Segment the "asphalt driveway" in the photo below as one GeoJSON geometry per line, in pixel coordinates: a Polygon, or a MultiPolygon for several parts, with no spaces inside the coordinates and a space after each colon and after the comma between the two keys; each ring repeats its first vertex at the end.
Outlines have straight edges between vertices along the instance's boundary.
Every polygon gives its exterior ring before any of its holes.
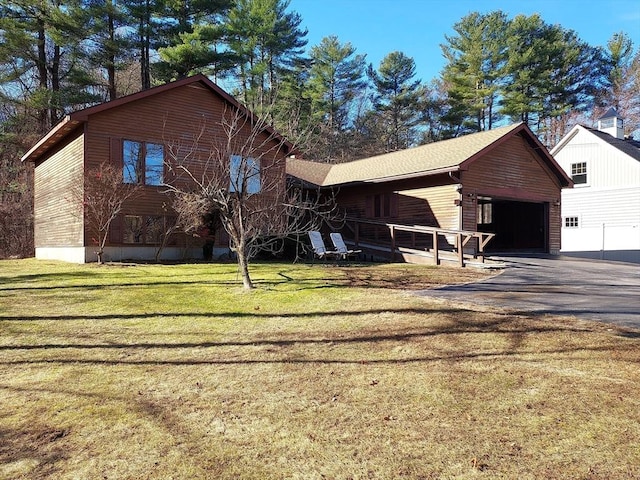
{"type": "Polygon", "coordinates": [[[450,299],[466,303],[497,306],[516,312],[545,314],[572,315],[583,319],[607,322],[640,329],[640,265],[636,264],[548,256],[544,257],[500,257],[506,265],[504,272],[490,279],[472,284],[450,286],[417,292],[421,295],[450,299]]]}

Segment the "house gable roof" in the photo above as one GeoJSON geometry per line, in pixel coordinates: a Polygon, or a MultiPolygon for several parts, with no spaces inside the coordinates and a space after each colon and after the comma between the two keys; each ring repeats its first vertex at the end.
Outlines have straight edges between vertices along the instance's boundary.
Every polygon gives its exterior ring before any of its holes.
{"type": "Polygon", "coordinates": [[[571,181],[537,138],[523,122],[512,125],[390,153],[345,163],[330,165],[302,160],[290,159],[287,164],[287,173],[317,186],[334,186],[361,183],[378,183],[466,170],[472,162],[481,157],[515,135],[521,135],[556,175],[563,186],[571,185],[571,181]]]}
{"type": "Polygon", "coordinates": [[[640,141],[629,139],[620,139],[600,130],[582,125],[577,125],[552,149],[551,154],[554,156],[570,143],[577,133],[581,129],[595,136],[599,139],[623,153],[640,162],[640,141]]]}
{"type": "Polygon", "coordinates": [[[615,148],[638,161],[640,161],[640,142],[632,139],[622,139],[616,138],[609,134],[590,127],[583,127],[587,130],[615,148]]]}
{"type": "MultiPolygon", "coordinates": [[[[169,90],[198,83],[204,86],[228,103],[250,117],[256,118],[251,112],[234,98],[202,74],[197,75],[148,89],[107,102],[80,110],[69,114],[43,137],[22,157],[21,161],[35,161],[59,144],[64,138],[88,120],[91,115],[115,108],[162,93],[169,90]]],[[[269,133],[281,138],[271,127],[266,129],[269,133]]],[[[293,147],[289,142],[283,141],[290,151],[293,147]]]]}

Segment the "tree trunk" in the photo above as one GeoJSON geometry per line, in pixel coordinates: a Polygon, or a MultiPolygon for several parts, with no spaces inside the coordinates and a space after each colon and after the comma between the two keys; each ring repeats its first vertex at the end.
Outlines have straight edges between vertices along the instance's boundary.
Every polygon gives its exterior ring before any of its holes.
{"type": "Polygon", "coordinates": [[[236,253],[238,257],[238,265],[240,272],[242,276],[243,288],[246,290],[250,290],[254,288],[254,286],[250,277],[248,266],[248,260],[247,255],[246,246],[242,245],[236,249],[236,253]]]}
{"type": "MultiPolygon", "coordinates": [[[[48,89],[47,55],[46,50],[46,38],[44,21],[41,19],[38,20],[38,40],[37,44],[38,52],[38,80],[40,88],[44,90],[48,89]]],[[[40,105],[38,108],[38,116],[41,133],[45,133],[49,128],[50,126],[48,122],[48,108],[44,105],[40,105]]]]}
{"type": "Polygon", "coordinates": [[[116,81],[116,57],[114,45],[115,41],[115,29],[113,11],[112,13],[113,5],[110,1],[110,8],[108,12],[108,21],[109,39],[110,43],[109,48],[109,53],[107,65],[108,85],[109,100],[114,100],[117,98],[116,81]]]}

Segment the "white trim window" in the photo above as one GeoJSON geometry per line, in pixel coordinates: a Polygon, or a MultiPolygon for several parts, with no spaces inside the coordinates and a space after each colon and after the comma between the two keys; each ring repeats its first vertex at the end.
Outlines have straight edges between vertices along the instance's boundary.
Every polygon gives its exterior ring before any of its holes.
{"type": "Polygon", "coordinates": [[[571,164],[571,177],[575,185],[587,184],[587,162],[578,162],[571,164]]]}
{"type": "Polygon", "coordinates": [[[566,216],[564,220],[564,227],[567,228],[579,228],[579,217],[577,216],[566,216]]]}
{"type": "Polygon", "coordinates": [[[243,157],[240,155],[231,155],[230,162],[230,180],[229,191],[241,194],[258,194],[261,190],[261,177],[260,164],[259,160],[249,157],[243,157]]]}

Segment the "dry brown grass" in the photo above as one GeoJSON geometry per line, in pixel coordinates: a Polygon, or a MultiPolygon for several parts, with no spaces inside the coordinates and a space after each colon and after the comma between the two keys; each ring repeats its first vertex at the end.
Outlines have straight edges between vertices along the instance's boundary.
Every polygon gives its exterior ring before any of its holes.
{"type": "Polygon", "coordinates": [[[451,283],[455,276],[483,276],[470,270],[383,266],[345,268],[258,266],[254,272],[261,289],[246,296],[237,292],[229,266],[187,266],[104,269],[24,262],[0,262],[0,478],[49,479],[316,479],[538,478],[640,479],[640,332],[567,318],[517,316],[418,297],[389,286],[451,283]]]}

